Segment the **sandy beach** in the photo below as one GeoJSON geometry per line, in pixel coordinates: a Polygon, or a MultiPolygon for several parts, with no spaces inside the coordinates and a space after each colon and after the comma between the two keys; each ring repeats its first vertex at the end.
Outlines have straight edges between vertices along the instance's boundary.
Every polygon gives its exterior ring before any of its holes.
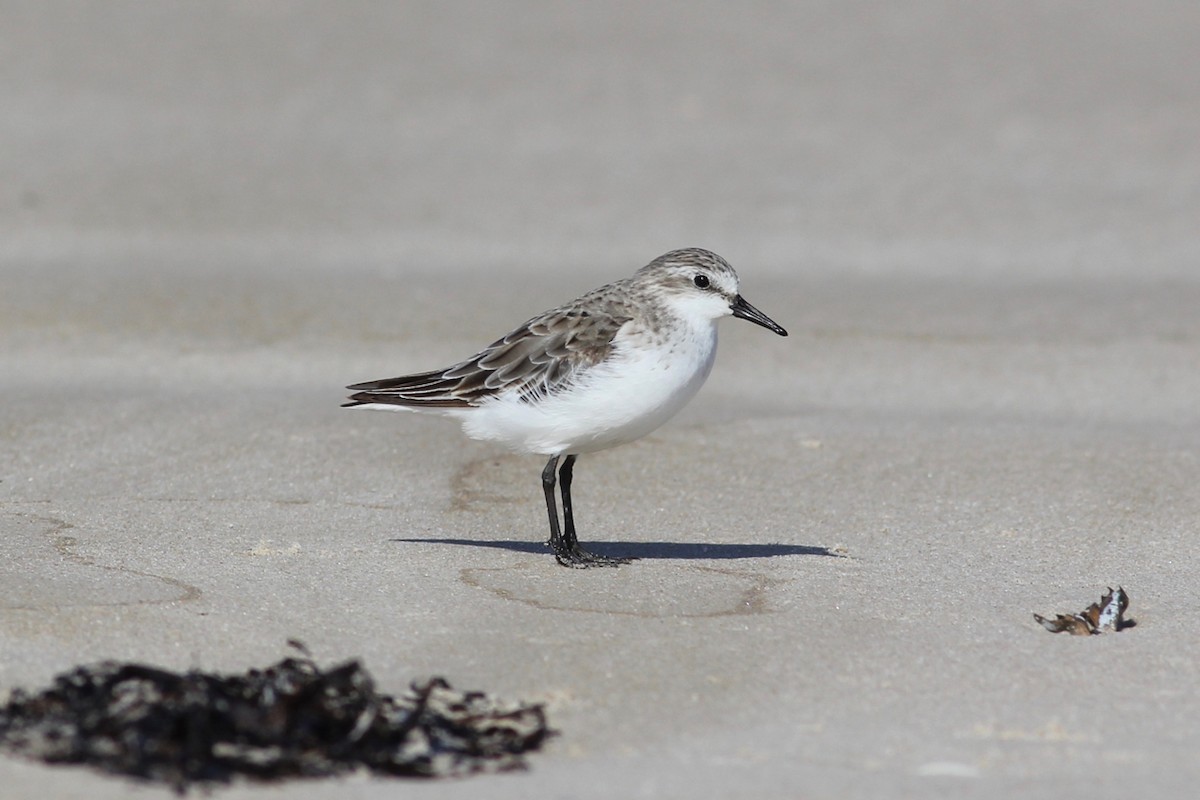
{"type": "MultiPolygon", "coordinates": [[[[426,783],[367,777],[231,787],[220,798],[421,798],[1191,798],[1199,778],[1200,560],[1200,93],[1200,6],[1160,3],[586,4],[0,2],[0,662],[0,691],[40,688],[74,665],[108,659],[234,672],[276,661],[299,638],[322,664],[360,657],[385,691],[434,675],[504,698],[543,702],[556,735],[523,772],[426,783]],[[347,383],[449,365],[536,314],[685,245],[712,248],[739,269],[744,296],[790,331],[786,340],[736,320],[723,321],[718,362],[703,391],[675,420],[633,445],[579,458],[574,488],[583,542],[639,561],[616,570],[563,570],[547,552],[540,460],[468,440],[447,420],[339,409],[347,383]],[[1118,584],[1130,593],[1133,628],[1098,636],[1050,635],[1031,615],[1077,612],[1118,584]]],[[[170,789],[0,755],[0,797],[172,797],[170,789]]]]}

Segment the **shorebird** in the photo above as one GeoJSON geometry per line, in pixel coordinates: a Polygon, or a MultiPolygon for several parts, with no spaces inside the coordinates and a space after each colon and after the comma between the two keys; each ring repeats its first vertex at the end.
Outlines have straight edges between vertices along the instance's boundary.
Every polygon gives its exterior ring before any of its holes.
{"type": "Polygon", "coordinates": [[[628,278],[610,283],[531,319],[467,359],[449,367],[416,374],[353,384],[346,407],[431,412],[458,419],[469,438],[498,442],[517,452],[549,456],[541,476],[550,525],[549,546],[559,563],[571,567],[617,566],[633,559],[592,554],[578,544],[571,500],[573,469],[577,456],[629,443],[646,435],[671,418],[693,397],[709,375],[717,349],[717,320],[730,315],[756,323],[784,337],[788,332],[741,297],[738,276],[731,265],[712,251],[693,248],[673,251],[660,256],[628,278]],[[555,498],[556,474],[564,508],[561,528],[555,498]]]}

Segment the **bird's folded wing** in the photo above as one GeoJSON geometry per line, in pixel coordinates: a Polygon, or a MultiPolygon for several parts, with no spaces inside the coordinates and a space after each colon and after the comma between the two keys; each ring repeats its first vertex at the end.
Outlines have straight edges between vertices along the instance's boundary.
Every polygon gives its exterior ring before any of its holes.
{"type": "Polygon", "coordinates": [[[352,385],[347,388],[355,392],[347,406],[374,403],[452,408],[473,406],[493,395],[515,391],[526,400],[554,393],[568,386],[579,372],[603,361],[611,352],[617,331],[632,317],[621,315],[591,313],[576,306],[551,311],[530,320],[469,359],[446,369],[352,385]]]}

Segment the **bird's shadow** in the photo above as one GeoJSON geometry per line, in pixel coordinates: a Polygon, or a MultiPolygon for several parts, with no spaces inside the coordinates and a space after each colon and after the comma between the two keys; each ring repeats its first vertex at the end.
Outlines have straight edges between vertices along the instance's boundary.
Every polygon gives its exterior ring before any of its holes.
{"type": "MultiPolygon", "coordinates": [[[[669,542],[603,542],[587,541],[580,544],[599,555],[645,559],[675,559],[679,560],[700,559],[724,560],[786,556],[820,556],[842,558],[847,556],[824,547],[773,543],[769,544],[716,544],[669,542]]],[[[535,553],[549,553],[549,547],[543,542],[520,540],[486,540],[455,538],[392,538],[391,542],[441,544],[502,549],[516,552],[535,553]]]]}

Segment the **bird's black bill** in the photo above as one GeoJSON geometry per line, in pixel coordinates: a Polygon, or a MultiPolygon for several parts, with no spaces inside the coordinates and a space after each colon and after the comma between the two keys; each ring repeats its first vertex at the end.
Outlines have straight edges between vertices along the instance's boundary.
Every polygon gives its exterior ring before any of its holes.
{"type": "Polygon", "coordinates": [[[753,322],[770,330],[781,336],[788,336],[787,331],[749,303],[739,294],[731,305],[733,316],[753,322]]]}

